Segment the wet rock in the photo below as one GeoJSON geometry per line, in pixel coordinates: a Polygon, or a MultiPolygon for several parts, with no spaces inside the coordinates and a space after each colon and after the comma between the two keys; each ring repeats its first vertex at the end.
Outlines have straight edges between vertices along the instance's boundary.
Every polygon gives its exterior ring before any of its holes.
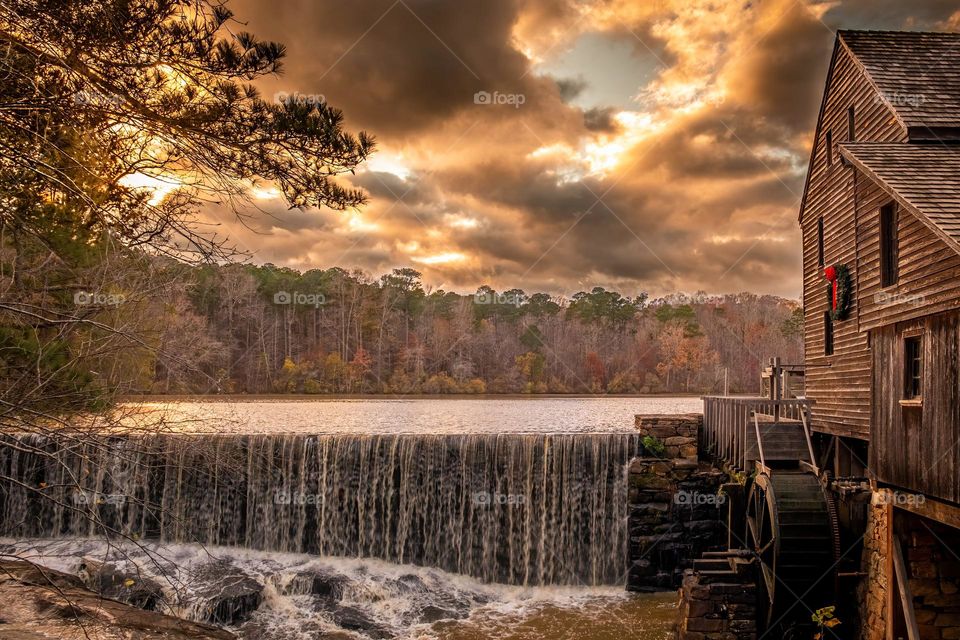
{"type": "Polygon", "coordinates": [[[431,605],[427,605],[419,613],[418,622],[430,624],[441,620],[452,619],[461,619],[467,617],[466,613],[442,607],[431,605]]]}
{"type": "Polygon", "coordinates": [[[362,610],[356,607],[346,606],[336,607],[330,614],[334,622],[340,627],[349,631],[353,631],[377,640],[385,640],[393,637],[393,634],[387,629],[376,622],[362,610]]]}
{"type": "Polygon", "coordinates": [[[398,580],[402,593],[411,591],[418,592],[426,592],[427,588],[422,579],[418,576],[414,574],[404,574],[398,580]]]}
{"type": "Polygon", "coordinates": [[[197,592],[199,597],[206,601],[204,619],[211,623],[225,625],[236,625],[249,619],[262,602],[264,585],[227,561],[218,561],[201,566],[192,576],[193,582],[198,585],[197,592]]]}
{"type": "Polygon", "coordinates": [[[145,576],[132,572],[122,570],[112,563],[105,564],[89,558],[83,558],[77,575],[83,580],[86,587],[105,597],[111,598],[145,610],[154,611],[163,598],[162,586],[157,582],[145,576]]]}
{"type": "Polygon", "coordinates": [[[236,636],[224,630],[151,611],[147,611],[104,597],[85,587],[79,578],[24,562],[0,560],[0,602],[3,609],[3,623],[0,627],[0,638],[12,640],[50,640],[68,637],[89,637],[104,640],[234,640],[236,636]]]}
{"type": "Polygon", "coordinates": [[[317,570],[315,571],[306,571],[298,573],[284,591],[284,595],[311,595],[334,602],[342,600],[344,589],[349,580],[346,576],[331,572],[317,570]]]}

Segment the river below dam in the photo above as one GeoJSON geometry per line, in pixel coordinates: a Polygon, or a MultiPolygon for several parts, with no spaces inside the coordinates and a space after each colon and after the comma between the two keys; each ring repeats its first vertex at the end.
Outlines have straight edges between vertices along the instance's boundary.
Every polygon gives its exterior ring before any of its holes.
{"type": "Polygon", "coordinates": [[[177,615],[209,622],[210,595],[225,574],[258,586],[260,595],[249,613],[226,624],[245,638],[524,638],[662,638],[669,632],[674,596],[624,593],[628,546],[626,466],[644,449],[633,426],[633,414],[700,412],[696,398],[505,398],[485,399],[199,401],[130,405],[124,418],[130,432],[79,436],[7,435],[0,445],[0,476],[8,479],[0,493],[0,548],[74,574],[85,558],[165,584],[159,606],[177,615]]]}

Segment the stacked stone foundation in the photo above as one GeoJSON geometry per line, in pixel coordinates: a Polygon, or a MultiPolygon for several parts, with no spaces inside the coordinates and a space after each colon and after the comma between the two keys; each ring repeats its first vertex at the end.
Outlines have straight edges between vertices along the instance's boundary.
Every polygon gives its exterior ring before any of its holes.
{"type": "Polygon", "coordinates": [[[751,579],[728,572],[702,572],[688,569],[684,573],[679,595],[679,609],[678,640],[756,640],[757,635],[756,620],[756,588],[751,579]],[[722,575],[709,575],[715,573],[722,575]]]}
{"type": "Polygon", "coordinates": [[[644,456],[633,461],[629,469],[630,543],[630,568],[626,587],[637,592],[680,587],[684,569],[692,567],[693,561],[706,551],[724,549],[726,542],[726,497],[720,494],[720,487],[727,479],[726,475],[707,464],[700,464],[697,450],[698,434],[702,424],[702,416],[698,414],[637,416],[637,429],[653,445],[644,456]]]}

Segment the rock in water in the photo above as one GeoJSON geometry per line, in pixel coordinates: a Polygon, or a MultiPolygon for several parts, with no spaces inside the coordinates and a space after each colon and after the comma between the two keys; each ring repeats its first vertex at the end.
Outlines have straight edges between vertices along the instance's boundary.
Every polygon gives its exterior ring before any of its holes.
{"type": "Polygon", "coordinates": [[[0,638],[23,640],[51,640],[69,637],[89,637],[101,640],[236,640],[232,633],[209,625],[192,622],[152,611],[146,611],[102,596],[86,588],[79,578],[27,562],[5,560],[0,562],[0,600],[3,604],[3,615],[0,624],[0,638]]]}
{"type": "Polygon", "coordinates": [[[105,564],[89,558],[83,558],[78,573],[87,587],[105,597],[111,598],[131,605],[141,609],[154,611],[163,598],[162,586],[154,580],[144,576],[122,570],[112,563],[105,564]]]}
{"type": "Polygon", "coordinates": [[[332,619],[338,626],[349,631],[353,631],[377,640],[385,640],[393,637],[393,634],[370,618],[365,612],[358,608],[347,606],[342,606],[332,610],[332,619]]]}
{"type": "Polygon", "coordinates": [[[190,577],[198,586],[197,596],[205,602],[204,608],[205,612],[204,619],[208,622],[224,625],[237,625],[249,619],[252,614],[260,605],[263,600],[264,585],[226,560],[221,560],[200,566],[190,577]]]}

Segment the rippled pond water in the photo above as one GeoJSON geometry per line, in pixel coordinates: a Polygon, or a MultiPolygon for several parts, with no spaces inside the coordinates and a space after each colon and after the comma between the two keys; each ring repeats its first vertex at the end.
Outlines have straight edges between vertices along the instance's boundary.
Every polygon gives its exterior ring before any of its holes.
{"type": "Polygon", "coordinates": [[[137,405],[138,416],[145,420],[165,419],[174,430],[200,432],[348,434],[378,433],[406,434],[569,433],[600,433],[632,431],[635,413],[682,413],[702,411],[702,401],[696,397],[583,397],[545,398],[485,397],[473,398],[358,399],[354,400],[306,398],[300,399],[272,399],[186,400],[173,402],[148,402],[137,405]]]}

